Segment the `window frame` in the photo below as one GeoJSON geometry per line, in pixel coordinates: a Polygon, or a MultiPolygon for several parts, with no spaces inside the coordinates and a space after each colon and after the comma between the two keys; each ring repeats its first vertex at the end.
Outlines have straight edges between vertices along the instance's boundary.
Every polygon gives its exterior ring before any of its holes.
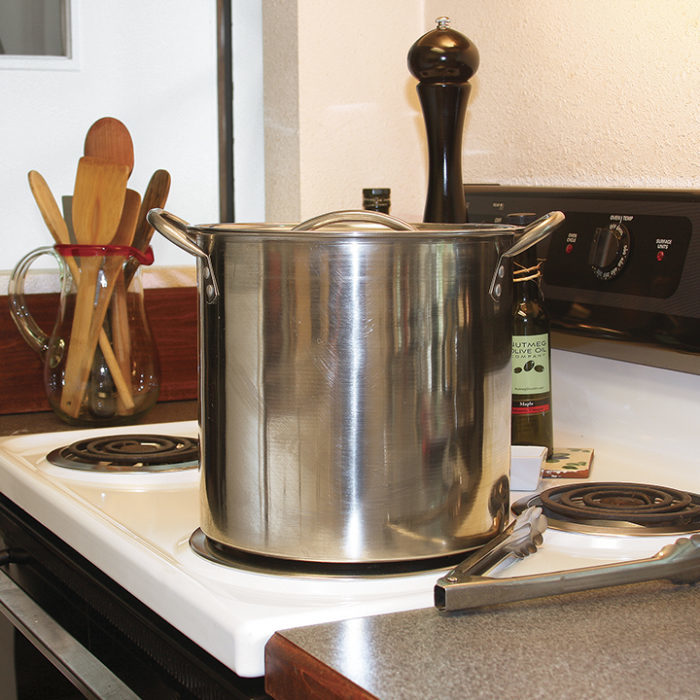
{"type": "Polygon", "coordinates": [[[78,37],[79,33],[78,21],[79,9],[79,0],[65,0],[66,24],[66,40],[67,56],[46,56],[7,54],[0,54],[0,70],[61,70],[76,71],[80,69],[80,57],[78,37]]]}

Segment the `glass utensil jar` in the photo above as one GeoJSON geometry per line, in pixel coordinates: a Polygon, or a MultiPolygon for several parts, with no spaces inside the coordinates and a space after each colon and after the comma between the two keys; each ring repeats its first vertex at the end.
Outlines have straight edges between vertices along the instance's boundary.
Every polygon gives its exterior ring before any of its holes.
{"type": "Polygon", "coordinates": [[[154,406],[159,393],[159,365],[157,352],[145,312],[140,266],[152,264],[153,256],[150,249],[146,254],[129,246],[57,245],[37,249],[27,254],[13,270],[9,287],[10,311],[19,331],[30,346],[41,355],[44,365],[44,383],[49,403],[56,414],[67,423],[78,425],[112,425],[129,422],[154,406]],[[26,276],[32,264],[43,255],[53,256],[59,265],[60,295],[57,317],[50,337],[40,328],[28,309],[24,291],[26,276]],[[135,268],[126,264],[133,257],[140,263],[135,268]]]}

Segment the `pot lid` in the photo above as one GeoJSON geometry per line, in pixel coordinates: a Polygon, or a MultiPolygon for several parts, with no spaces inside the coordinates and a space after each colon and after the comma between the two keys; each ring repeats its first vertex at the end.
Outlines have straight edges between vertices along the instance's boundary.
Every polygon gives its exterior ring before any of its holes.
{"type": "Polygon", "coordinates": [[[343,210],[321,215],[298,224],[284,223],[222,223],[187,226],[188,233],[195,234],[248,236],[299,240],[304,239],[345,239],[349,238],[366,239],[380,238],[384,239],[399,238],[403,239],[422,238],[433,240],[437,238],[476,237],[492,237],[496,235],[512,235],[522,230],[522,226],[490,223],[465,223],[461,224],[437,223],[408,223],[396,217],[372,211],[362,210],[343,210]]]}
{"type": "Polygon", "coordinates": [[[505,274],[503,260],[514,256],[548,236],[564,219],[563,212],[553,211],[523,229],[515,226],[494,224],[409,224],[395,217],[372,211],[347,211],[333,212],[306,221],[296,226],[280,224],[219,224],[204,226],[191,226],[178,217],[157,207],[148,212],[147,219],[152,226],[173,243],[202,260],[206,303],[215,303],[219,293],[211,257],[214,246],[213,236],[197,241],[198,234],[214,234],[259,241],[319,241],[344,243],[361,239],[388,241],[396,240],[432,244],[448,238],[486,237],[486,241],[494,243],[497,236],[512,239],[516,233],[523,232],[518,240],[499,255],[499,259],[491,281],[489,293],[496,302],[501,296],[501,281],[505,274]],[[384,225],[383,229],[377,228],[377,224],[384,225]],[[338,229],[338,225],[347,227],[338,229]]]}

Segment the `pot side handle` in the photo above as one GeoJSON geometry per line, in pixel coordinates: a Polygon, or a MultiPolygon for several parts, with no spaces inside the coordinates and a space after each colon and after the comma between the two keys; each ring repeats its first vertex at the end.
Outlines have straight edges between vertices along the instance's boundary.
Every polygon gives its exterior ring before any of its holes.
{"type": "Polygon", "coordinates": [[[161,235],[180,248],[204,261],[202,272],[204,279],[204,287],[203,292],[207,303],[213,303],[218,299],[219,291],[210,256],[203,250],[187,235],[188,223],[171,213],[159,208],[154,208],[147,213],[147,220],[161,235]]]}
{"type": "Polygon", "coordinates": [[[504,252],[500,256],[490,284],[489,293],[493,301],[499,301],[502,293],[501,280],[506,272],[503,264],[503,260],[517,255],[531,247],[548,236],[564,221],[565,217],[561,211],[552,211],[526,226],[517,242],[504,252]]]}

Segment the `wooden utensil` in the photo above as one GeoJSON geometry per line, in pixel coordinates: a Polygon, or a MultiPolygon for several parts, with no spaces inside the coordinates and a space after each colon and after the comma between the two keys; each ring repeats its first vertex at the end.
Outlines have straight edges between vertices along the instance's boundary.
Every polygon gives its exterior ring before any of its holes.
{"type": "MultiPolygon", "coordinates": [[[[108,245],[117,231],[124,206],[129,169],[127,165],[112,163],[97,158],[85,156],[79,160],[73,197],[72,209],[74,233],[79,244],[88,245],[108,245]]],[[[78,416],[85,390],[99,332],[91,332],[96,288],[101,261],[101,256],[83,256],[65,373],[65,382],[61,402],[61,409],[66,415],[74,418],[78,416]]]]}
{"type": "MultiPolygon", "coordinates": [[[[111,300],[112,302],[112,338],[116,357],[122,373],[125,377],[130,377],[130,337],[128,323],[126,288],[124,276],[124,256],[114,255],[106,259],[104,269],[106,287],[101,294],[96,307],[91,325],[91,332],[102,331],[102,325],[111,300]]],[[[132,246],[141,198],[136,191],[127,189],[121,218],[111,245],[118,246],[132,246]]],[[[123,404],[117,408],[123,411],[124,407],[129,408],[123,404]]],[[[130,403],[133,407],[133,398],[130,403]]]]}
{"type": "MultiPolygon", "coordinates": [[[[131,376],[128,319],[123,272],[123,268],[126,256],[118,254],[105,256],[102,271],[101,291],[98,296],[90,326],[90,347],[95,347],[94,334],[105,333],[103,325],[107,311],[112,303],[112,322],[112,339],[115,355],[122,375],[127,378],[131,376]]],[[[128,247],[132,242],[141,198],[139,194],[133,190],[127,189],[121,217],[117,230],[109,245],[113,246],[128,247]]],[[[101,397],[95,403],[103,413],[113,415],[115,404],[106,397],[101,397]]],[[[130,382],[128,402],[124,402],[120,395],[116,404],[116,412],[123,413],[134,405],[130,382]]],[[[98,381],[102,380],[104,386],[109,387],[109,377],[95,377],[98,381]]],[[[94,360],[90,359],[89,365],[94,374],[94,360]]],[[[95,400],[96,396],[91,392],[90,401],[95,400]]]]}
{"type": "MultiPolygon", "coordinates": [[[[61,244],[71,244],[71,240],[66,222],[62,217],[55,199],[42,175],[36,171],[29,171],[28,176],[30,188],[47,227],[56,243],[61,244]]],[[[127,408],[133,409],[133,401],[130,387],[126,382],[119,364],[105,331],[101,329],[99,337],[99,345],[108,366],[121,400],[127,408]]],[[[79,285],[80,275],[80,270],[73,256],[67,256],[66,260],[75,284],[79,285]]]]}
{"type": "Polygon", "coordinates": [[[93,157],[97,157],[113,163],[128,165],[130,176],[134,165],[134,152],[132,139],[126,126],[116,118],[110,117],[105,117],[96,121],[87,132],[84,147],[84,155],[93,157]]]}
{"type": "Polygon", "coordinates": [[[62,216],[55,199],[42,175],[36,171],[29,171],[28,176],[30,188],[37,204],[43,219],[53,238],[58,244],[68,244],[71,242],[68,228],[65,221],[62,216]]]}
{"type": "MultiPolygon", "coordinates": [[[[147,220],[146,215],[153,208],[164,208],[169,192],[171,181],[170,175],[166,170],[158,169],[152,176],[145,191],[136,223],[136,228],[132,245],[140,251],[145,252],[149,246],[154,230],[147,220]]],[[[139,264],[133,256],[127,263],[125,270],[125,281],[127,289],[139,264]]]]}
{"type": "Polygon", "coordinates": [[[75,244],[75,238],[73,233],[72,216],[72,195],[64,195],[61,199],[61,207],[64,220],[71,238],[71,242],[75,244]]]}
{"type": "MultiPolygon", "coordinates": [[[[113,343],[119,366],[126,377],[130,376],[128,353],[124,355],[128,346],[128,318],[126,314],[126,296],[122,266],[123,258],[116,256],[106,259],[104,272],[107,283],[107,288],[100,297],[91,324],[91,340],[99,322],[99,332],[105,332],[101,325],[114,289],[118,289],[114,304],[121,310],[114,319],[117,323],[116,337],[113,329],[113,343]]],[[[105,117],[96,121],[87,132],[84,147],[85,156],[96,157],[109,162],[126,165],[131,175],[134,163],[134,152],[132,139],[126,126],[120,121],[112,117],[105,117]]],[[[138,204],[134,213],[132,205],[134,193],[127,194],[121,223],[112,245],[130,245],[133,233],[138,204]]],[[[120,400],[118,410],[134,406],[130,390],[127,404],[120,400]]]]}
{"type": "Polygon", "coordinates": [[[122,215],[126,193],[126,183],[129,171],[127,166],[93,157],[83,156],[79,160],[72,205],[73,225],[77,241],[81,244],[105,245],[110,243],[116,232],[122,215]]]}
{"type": "Polygon", "coordinates": [[[171,183],[171,178],[169,173],[165,170],[159,168],[152,176],[145,191],[137,222],[133,246],[144,252],[149,244],[153,234],[154,229],[147,220],[146,215],[153,208],[163,208],[167,200],[171,183]]]}

